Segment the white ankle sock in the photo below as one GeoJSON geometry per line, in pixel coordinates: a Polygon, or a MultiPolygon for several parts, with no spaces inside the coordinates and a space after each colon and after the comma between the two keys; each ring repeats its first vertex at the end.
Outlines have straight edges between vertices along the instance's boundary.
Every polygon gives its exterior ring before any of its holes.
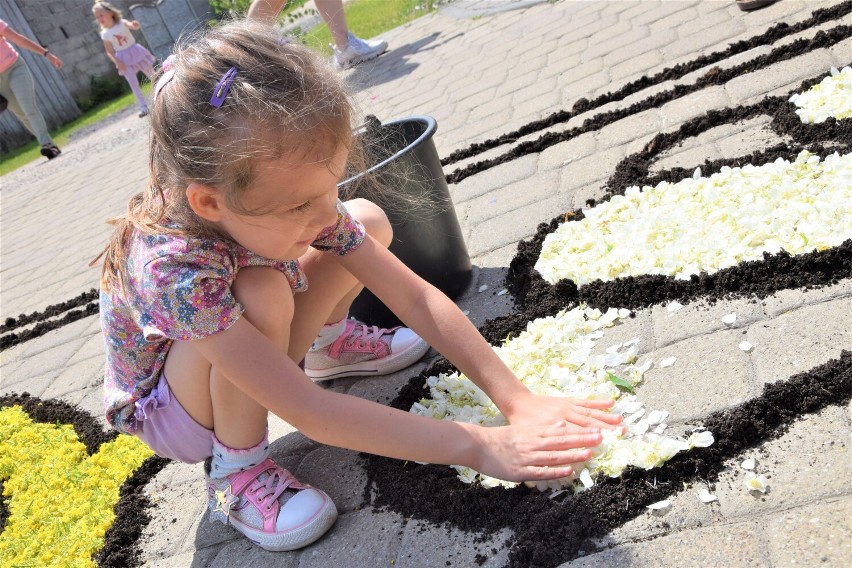
{"type": "Polygon", "coordinates": [[[225,446],[213,433],[213,454],[210,466],[210,478],[223,478],[234,473],[248,469],[262,462],[269,455],[268,431],[258,445],[247,449],[235,449],[225,446]]]}
{"type": "Polygon", "coordinates": [[[324,325],[319,332],[311,348],[314,349],[320,349],[334,342],[345,330],[347,317],[345,317],[337,322],[324,325]]]}

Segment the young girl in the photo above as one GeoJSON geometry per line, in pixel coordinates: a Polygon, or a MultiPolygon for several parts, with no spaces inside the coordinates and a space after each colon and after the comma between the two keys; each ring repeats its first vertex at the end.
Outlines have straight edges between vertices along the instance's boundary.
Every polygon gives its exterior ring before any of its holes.
{"type": "Polygon", "coordinates": [[[139,30],[142,26],[137,20],[129,21],[122,18],[122,13],[108,2],[97,1],[92,8],[93,14],[101,29],[101,37],[108,57],[116,66],[120,75],[124,76],[130,86],[140,105],[139,118],[148,115],[148,108],[136,75],[140,72],[144,73],[150,80],[154,75],[153,64],[155,60],[154,56],[144,47],[136,42],[129,30],[139,30]]]}
{"type": "Polygon", "coordinates": [[[507,481],[562,478],[601,441],[599,428],[616,427],[621,417],[604,411],[610,404],[534,396],[515,378],[459,309],[442,293],[415,275],[386,249],[392,237],[390,224],[380,208],[365,200],[338,201],[338,186],[357,140],[352,136],[352,111],[339,77],[305,47],[282,41],[269,26],[233,22],[216,27],[193,42],[178,47],[155,86],[151,118],[150,181],[145,190],[132,198],[105,252],[100,310],[107,354],[105,397],[108,422],[119,431],[137,435],[160,455],[190,463],[205,462],[211,518],[230,524],[266,550],[288,550],[305,546],[323,535],[336,519],[336,508],[324,492],[301,483],[270,459],[266,423],[270,410],[317,442],[406,460],[465,465],[507,481]],[[380,330],[346,319],[348,307],[364,285],[488,393],[512,425],[490,428],[425,418],[319,387],[309,377],[390,372],[422,356],[421,339],[408,329],[380,330]]]}

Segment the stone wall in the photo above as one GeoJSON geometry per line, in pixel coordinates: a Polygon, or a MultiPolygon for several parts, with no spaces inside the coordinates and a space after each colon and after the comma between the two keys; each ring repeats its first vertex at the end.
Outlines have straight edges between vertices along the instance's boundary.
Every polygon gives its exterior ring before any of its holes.
{"type": "MultiPolygon", "coordinates": [[[[91,13],[93,0],[14,0],[29,23],[38,41],[47,46],[62,59],[65,65],[62,72],[65,83],[75,99],[80,100],[88,96],[91,76],[110,74],[117,75],[114,65],[107,57],[99,33],[99,28],[91,13]]],[[[112,4],[122,11],[126,19],[134,19],[130,6],[144,6],[169,3],[177,0],[146,1],[134,0],[112,0],[112,4]]],[[[189,0],[188,3],[202,21],[207,20],[209,8],[208,0],[189,0]]],[[[141,29],[134,33],[136,41],[150,48],[141,29]]]]}

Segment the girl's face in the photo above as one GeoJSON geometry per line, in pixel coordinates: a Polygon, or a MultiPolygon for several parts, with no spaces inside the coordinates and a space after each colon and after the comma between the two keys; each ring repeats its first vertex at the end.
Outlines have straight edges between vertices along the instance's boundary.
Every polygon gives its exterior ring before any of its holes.
{"type": "Polygon", "coordinates": [[[337,185],[345,168],[348,151],[344,147],[336,152],[330,163],[293,164],[292,159],[284,158],[263,162],[261,170],[255,181],[243,196],[242,205],[249,211],[258,210],[263,211],[263,215],[244,215],[225,209],[219,224],[231,238],[244,247],[261,256],[275,260],[295,260],[303,255],[322,230],[337,222],[336,202],[338,197],[337,185]]]}
{"type": "Polygon", "coordinates": [[[94,16],[99,25],[103,28],[109,28],[115,25],[116,22],[113,13],[105,9],[101,8],[94,8],[93,11],[94,16]]]}

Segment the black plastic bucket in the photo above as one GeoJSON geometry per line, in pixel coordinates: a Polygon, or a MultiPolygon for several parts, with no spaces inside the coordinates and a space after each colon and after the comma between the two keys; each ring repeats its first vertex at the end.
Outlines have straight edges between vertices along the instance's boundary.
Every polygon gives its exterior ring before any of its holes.
{"type": "MultiPolygon", "coordinates": [[[[374,195],[359,182],[363,174],[350,178],[339,184],[341,194],[347,197],[364,197],[377,203],[385,210],[395,233],[389,250],[418,275],[454,299],[467,288],[472,273],[470,260],[433,139],[437,124],[434,118],[427,116],[414,116],[382,124],[372,116],[365,130],[357,135],[364,140],[368,153],[369,172],[377,177],[379,184],[391,188],[386,197],[381,193],[374,195]]],[[[349,314],[371,325],[390,327],[401,324],[399,319],[371,293],[366,289],[355,299],[349,314]]]]}

